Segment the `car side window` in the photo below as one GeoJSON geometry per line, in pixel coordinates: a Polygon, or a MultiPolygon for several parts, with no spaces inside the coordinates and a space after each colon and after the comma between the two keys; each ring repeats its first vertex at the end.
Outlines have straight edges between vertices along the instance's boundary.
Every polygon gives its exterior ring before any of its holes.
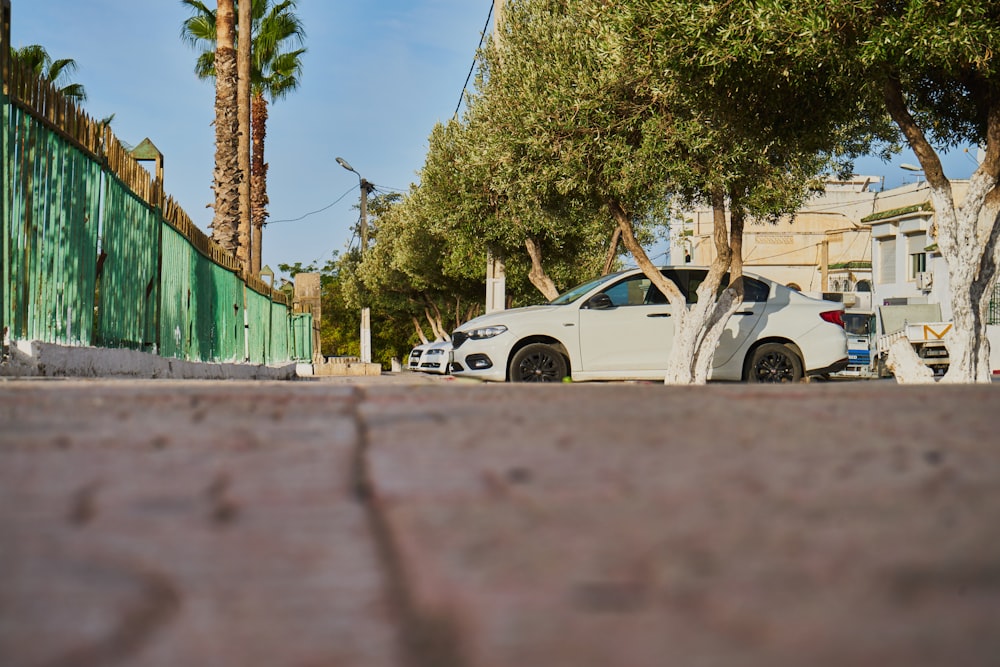
{"type": "Polygon", "coordinates": [[[646,303],[646,296],[650,288],[651,283],[648,278],[640,274],[619,282],[602,291],[611,299],[613,305],[617,307],[619,306],[640,305],[646,303]]]}
{"type": "MultiPolygon", "coordinates": [[[[755,303],[766,302],[770,291],[768,284],[748,276],[744,276],[744,292],[743,303],[751,302],[755,303]]],[[[689,303],[697,303],[697,289],[707,276],[707,271],[691,271],[688,282],[687,299],[689,303]]],[[[720,284],[719,295],[729,284],[729,274],[725,274],[720,284]]]]}
{"type": "Polygon", "coordinates": [[[744,302],[767,302],[770,290],[767,284],[750,277],[744,276],[744,302]]]}

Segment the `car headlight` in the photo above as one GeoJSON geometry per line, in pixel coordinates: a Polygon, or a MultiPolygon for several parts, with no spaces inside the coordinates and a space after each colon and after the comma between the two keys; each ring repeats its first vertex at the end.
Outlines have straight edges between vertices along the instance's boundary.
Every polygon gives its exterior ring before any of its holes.
{"type": "Polygon", "coordinates": [[[501,334],[507,331],[507,327],[503,325],[497,325],[493,326],[489,326],[476,329],[466,332],[469,339],[479,340],[491,338],[501,334]]]}

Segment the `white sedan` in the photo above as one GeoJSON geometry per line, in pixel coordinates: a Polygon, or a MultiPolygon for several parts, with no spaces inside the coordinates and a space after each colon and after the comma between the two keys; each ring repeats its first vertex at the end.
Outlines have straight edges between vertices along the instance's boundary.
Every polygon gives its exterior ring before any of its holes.
{"type": "Polygon", "coordinates": [[[448,341],[439,341],[415,346],[410,353],[407,367],[410,370],[441,374],[448,374],[451,360],[452,344],[448,341]]]}
{"type": "MultiPolygon", "coordinates": [[[[463,324],[452,334],[452,374],[494,381],[560,381],[569,376],[573,381],[646,379],[663,380],[674,329],[670,306],[664,296],[638,268],[605,276],[568,291],[548,304],[489,313],[463,324]]],[[[810,298],[765,278],[745,274],[743,304],[730,319],[721,338],[710,375],[711,379],[756,382],[794,382],[807,375],[825,375],[843,369],[847,363],[847,341],[842,319],[844,304],[810,298]]],[[[696,290],[707,274],[707,269],[685,266],[661,270],[679,286],[690,304],[697,299],[696,290]]]]}

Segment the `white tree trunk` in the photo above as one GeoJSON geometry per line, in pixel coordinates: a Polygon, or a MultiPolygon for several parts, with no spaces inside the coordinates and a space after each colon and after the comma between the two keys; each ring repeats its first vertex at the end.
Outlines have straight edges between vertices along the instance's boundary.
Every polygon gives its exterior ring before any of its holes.
{"type": "Polygon", "coordinates": [[[964,202],[959,206],[955,205],[951,184],[945,176],[939,157],[906,107],[903,92],[898,80],[890,79],[885,82],[884,97],[889,113],[902,131],[921,164],[931,188],[931,198],[936,213],[937,239],[940,251],[948,267],[953,326],[946,340],[950,361],[948,370],[942,381],[952,383],[987,383],[992,380],[989,365],[989,345],[986,339],[986,311],[1000,260],[1000,219],[995,208],[997,179],[1000,174],[1000,105],[993,103],[988,113],[984,159],[971,178],[964,202]]]}
{"type": "MultiPolygon", "coordinates": [[[[710,310],[711,314],[705,324],[705,330],[699,345],[696,349],[693,365],[695,384],[705,384],[711,371],[716,351],[729,319],[742,304],[742,297],[734,289],[730,288],[725,290],[718,300],[710,310]]],[[[703,296],[699,287],[699,300],[703,296]]]]}
{"type": "Polygon", "coordinates": [[[931,384],[935,382],[933,370],[924,365],[915,351],[909,339],[904,336],[896,340],[891,344],[887,355],[886,366],[893,374],[899,384],[931,384]]]}
{"type": "Polygon", "coordinates": [[[635,237],[631,221],[621,208],[611,205],[611,211],[622,233],[622,241],[646,276],[659,288],[671,305],[671,318],[674,324],[674,336],[667,359],[664,384],[706,384],[714,355],[726,323],[741,301],[735,289],[727,289],[717,302],[716,295],[723,276],[730,267],[731,254],[728,245],[728,232],[725,226],[724,212],[717,218],[715,227],[717,255],[705,279],[698,287],[698,302],[689,308],[685,296],[672,281],[668,280],[652,262],[635,237]]]}
{"type": "Polygon", "coordinates": [[[987,195],[993,190],[995,180],[973,177],[962,206],[955,206],[951,193],[950,183],[945,187],[932,187],[931,196],[938,218],[938,241],[941,252],[948,266],[950,297],[953,327],[945,341],[949,354],[949,368],[942,381],[948,383],[991,383],[990,353],[986,330],[986,317],[993,286],[996,281],[996,273],[998,246],[997,237],[1000,232],[1000,222],[990,206],[985,206],[987,195]]]}

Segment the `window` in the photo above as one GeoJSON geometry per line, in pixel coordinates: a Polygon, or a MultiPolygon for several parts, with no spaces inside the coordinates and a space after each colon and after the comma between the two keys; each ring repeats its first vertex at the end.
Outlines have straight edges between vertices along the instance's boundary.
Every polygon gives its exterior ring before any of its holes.
{"type": "Polygon", "coordinates": [[[895,238],[887,238],[879,241],[879,273],[878,278],[880,284],[891,284],[897,282],[896,273],[896,248],[897,244],[895,238]]]}
{"type": "Polygon", "coordinates": [[[908,260],[908,280],[915,280],[918,273],[926,271],[926,254],[925,249],[927,245],[927,239],[926,234],[916,234],[906,238],[908,260]]]}
{"type": "MultiPolygon", "coordinates": [[[[744,293],[743,302],[766,302],[770,291],[769,285],[753,278],[744,275],[744,293]]],[[[707,270],[687,270],[688,275],[687,284],[687,303],[697,303],[697,289],[707,276],[707,270]]],[[[719,293],[729,285],[729,274],[725,274],[721,280],[719,293]]]]}
{"type": "Polygon", "coordinates": [[[611,299],[613,306],[639,305],[645,303],[647,293],[651,285],[651,281],[643,275],[640,274],[629,278],[614,285],[604,291],[611,299]]]}

